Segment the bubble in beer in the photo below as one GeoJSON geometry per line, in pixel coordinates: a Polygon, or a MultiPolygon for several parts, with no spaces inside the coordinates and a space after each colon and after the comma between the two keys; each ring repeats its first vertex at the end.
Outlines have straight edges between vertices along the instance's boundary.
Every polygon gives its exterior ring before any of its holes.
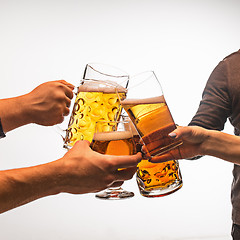
{"type": "Polygon", "coordinates": [[[111,121],[118,120],[121,111],[121,107],[120,102],[116,93],[116,88],[118,88],[118,92],[123,98],[126,94],[126,89],[119,85],[114,82],[108,81],[107,85],[105,81],[100,81],[91,82],[86,81],[85,83],[78,88],[78,92],[73,109],[69,123],[65,140],[65,144],[72,147],[77,140],[85,140],[92,141],[93,134],[95,130],[95,123],[100,120],[111,121]]]}
{"type": "Polygon", "coordinates": [[[153,166],[150,165],[153,163],[150,163],[146,160],[142,160],[141,165],[137,173],[137,177],[139,178],[146,189],[166,188],[175,182],[179,177],[178,167],[179,167],[177,162],[175,161],[170,161],[165,163],[157,164],[153,164],[153,166]],[[145,163],[145,168],[144,166],[145,163]]]}

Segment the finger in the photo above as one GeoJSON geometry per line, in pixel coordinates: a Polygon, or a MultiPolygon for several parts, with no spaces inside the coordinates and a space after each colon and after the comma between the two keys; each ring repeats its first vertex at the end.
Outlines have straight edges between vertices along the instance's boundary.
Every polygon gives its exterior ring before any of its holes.
{"type": "Polygon", "coordinates": [[[145,145],[142,145],[141,151],[143,155],[144,160],[146,157],[146,159],[150,159],[151,157],[151,156],[147,149],[145,145]]]}
{"type": "Polygon", "coordinates": [[[66,96],[70,99],[72,99],[74,95],[73,94],[73,89],[70,88],[66,86],[64,86],[64,91],[66,96]]]}
{"type": "Polygon", "coordinates": [[[142,158],[142,154],[140,152],[134,155],[114,156],[108,155],[104,155],[110,157],[110,161],[112,161],[114,167],[115,166],[117,168],[124,168],[135,167],[140,162],[142,158]]]}
{"type": "Polygon", "coordinates": [[[173,160],[177,160],[182,159],[181,153],[180,151],[180,147],[178,147],[166,153],[159,156],[155,156],[150,159],[149,158],[149,162],[155,163],[159,163],[168,161],[173,160]]]}
{"type": "Polygon", "coordinates": [[[69,108],[71,104],[71,100],[68,98],[66,98],[65,103],[66,101],[66,106],[69,108]]]}
{"type": "Polygon", "coordinates": [[[58,118],[57,118],[55,123],[53,124],[59,124],[63,122],[64,120],[64,116],[62,115],[61,117],[59,114],[58,118]]]}
{"type": "Polygon", "coordinates": [[[67,116],[68,115],[70,111],[69,108],[65,107],[63,111],[63,116],[67,116]]]}
{"type": "Polygon", "coordinates": [[[68,82],[64,80],[59,80],[59,82],[60,82],[66,86],[73,90],[75,87],[75,86],[68,82]]]}
{"type": "Polygon", "coordinates": [[[63,89],[63,91],[68,98],[71,99],[73,98],[74,94],[73,95],[74,86],[70,84],[69,86],[64,80],[59,80],[61,81],[57,81],[61,84],[60,85],[63,89]]]}
{"type": "Polygon", "coordinates": [[[176,139],[186,137],[191,134],[191,131],[189,127],[185,128],[187,127],[178,126],[174,131],[168,134],[172,139],[176,139]]]}
{"type": "Polygon", "coordinates": [[[116,172],[115,176],[117,181],[121,181],[130,180],[133,176],[137,170],[137,167],[133,167],[131,168],[123,169],[116,172]]]}
{"type": "Polygon", "coordinates": [[[167,153],[167,154],[162,155],[160,156],[156,156],[149,159],[148,161],[152,163],[160,163],[168,161],[173,160],[171,155],[167,153]]]}

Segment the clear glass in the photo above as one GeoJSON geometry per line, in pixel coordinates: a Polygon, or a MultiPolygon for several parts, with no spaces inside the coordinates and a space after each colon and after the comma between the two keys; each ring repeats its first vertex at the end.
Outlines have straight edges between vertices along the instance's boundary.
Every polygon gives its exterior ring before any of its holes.
{"type": "MultiPolygon", "coordinates": [[[[136,154],[136,146],[134,141],[130,123],[129,121],[98,121],[95,126],[95,131],[91,145],[92,149],[102,154],[115,155],[131,155],[136,154]]],[[[119,199],[124,199],[133,197],[135,193],[125,190],[121,187],[111,187],[95,195],[97,198],[114,200],[119,199]]],[[[118,171],[122,171],[119,168],[118,171]]]]}
{"type": "MultiPolygon", "coordinates": [[[[121,103],[131,120],[134,126],[134,137],[138,150],[142,148],[142,144],[144,144],[150,156],[154,156],[163,154],[172,149],[177,147],[183,143],[178,140],[173,140],[167,135],[176,128],[176,127],[163,94],[161,86],[154,72],[145,72],[132,77],[130,80],[128,88],[127,97],[122,99],[120,95],[119,96],[121,103]]],[[[163,163],[154,164],[149,162],[146,158],[139,163],[136,178],[141,195],[148,197],[159,197],[167,195],[176,191],[182,187],[182,178],[178,161],[170,161],[163,163]]]]}
{"type": "Polygon", "coordinates": [[[182,140],[176,140],[169,137],[168,134],[176,128],[175,124],[169,109],[163,94],[161,86],[154,72],[149,71],[139,74],[135,76],[130,79],[127,91],[127,96],[122,97],[120,93],[119,96],[121,104],[131,119],[137,130],[144,144],[149,155],[152,156],[160,155],[182,144],[182,140]]]}
{"type": "Polygon", "coordinates": [[[67,127],[65,123],[66,134],[63,138],[64,144],[64,148],[69,149],[73,146],[76,141],[81,140],[87,140],[91,142],[95,129],[95,123],[100,120],[111,121],[119,120],[120,115],[122,108],[116,93],[115,89],[118,89],[122,98],[126,97],[126,88],[128,84],[129,78],[128,74],[118,68],[109,65],[98,63],[94,63],[90,64],[87,64],[84,71],[83,77],[78,88],[77,89],[73,107],[71,110],[70,119],[66,120],[68,122],[67,127]]]}

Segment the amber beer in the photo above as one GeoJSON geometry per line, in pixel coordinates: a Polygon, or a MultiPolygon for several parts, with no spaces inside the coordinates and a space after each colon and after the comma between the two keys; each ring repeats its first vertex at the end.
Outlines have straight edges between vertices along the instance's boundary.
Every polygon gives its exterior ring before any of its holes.
{"type": "Polygon", "coordinates": [[[143,99],[126,99],[121,102],[122,105],[127,112],[137,129],[137,130],[141,137],[143,142],[147,149],[148,153],[152,156],[160,155],[178,146],[182,143],[180,140],[175,140],[169,137],[168,134],[173,131],[176,127],[172,117],[165,100],[163,96],[158,97],[143,99]]]}
{"type": "MultiPolygon", "coordinates": [[[[146,197],[160,197],[171,194],[176,191],[182,187],[182,179],[178,161],[169,161],[165,163],[152,163],[147,160],[148,159],[144,159],[138,164],[138,168],[136,176],[137,183],[141,194],[146,197]]],[[[133,138],[135,142],[137,151],[141,151],[142,146],[140,142],[140,137],[133,124],[131,126],[133,134],[133,138]]]]}
{"type": "MultiPolygon", "coordinates": [[[[162,163],[152,163],[147,160],[148,159],[144,159],[138,164],[138,168],[136,178],[140,193],[146,197],[160,197],[171,194],[176,191],[182,187],[182,179],[178,161],[170,161],[162,163]]],[[[142,149],[141,148],[140,139],[139,135],[134,134],[133,138],[138,150],[142,149]]]]}
{"type": "Polygon", "coordinates": [[[136,153],[136,151],[135,144],[133,140],[131,131],[111,131],[109,132],[101,132],[95,133],[91,144],[91,148],[95,151],[96,151],[102,154],[115,155],[132,155],[136,153]]]}
{"type": "Polygon", "coordinates": [[[176,191],[182,187],[182,180],[180,171],[178,161],[169,161],[164,163],[160,163],[156,164],[148,162],[148,160],[142,160],[138,165],[138,169],[136,178],[140,192],[143,196],[150,197],[159,197],[163,196],[168,195],[176,191]]]}
{"type": "Polygon", "coordinates": [[[81,140],[87,140],[91,142],[93,137],[96,122],[100,120],[111,121],[118,120],[121,110],[120,102],[116,93],[116,87],[120,93],[120,95],[124,98],[126,94],[126,89],[112,81],[89,80],[85,80],[78,88],[78,92],[75,101],[66,133],[66,136],[64,140],[64,147],[68,149],[72,147],[76,141],[81,140]]]}

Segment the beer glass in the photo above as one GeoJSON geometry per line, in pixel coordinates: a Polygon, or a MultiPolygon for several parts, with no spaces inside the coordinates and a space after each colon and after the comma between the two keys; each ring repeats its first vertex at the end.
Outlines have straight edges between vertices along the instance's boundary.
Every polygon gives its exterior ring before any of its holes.
{"type": "MultiPolygon", "coordinates": [[[[173,140],[167,135],[176,128],[175,124],[163,95],[161,86],[154,72],[144,72],[130,79],[127,96],[126,100],[120,97],[121,103],[132,121],[135,129],[134,138],[137,144],[137,148],[141,148],[141,144],[145,145],[148,156],[153,156],[160,155],[182,144],[182,142],[178,140],[173,140]]],[[[169,161],[165,163],[150,163],[147,158],[139,162],[137,174],[137,182],[141,195],[148,197],[158,197],[167,195],[176,191],[182,187],[182,179],[178,161],[169,161]]]]}
{"type": "MultiPolygon", "coordinates": [[[[124,94],[124,98],[119,93],[121,104],[125,110],[135,126],[146,148],[147,152],[149,156],[153,156],[160,155],[182,144],[182,140],[176,140],[169,137],[168,134],[173,131],[176,127],[164,97],[160,83],[156,77],[155,72],[144,72],[133,77],[129,82],[127,93],[127,98],[124,94]]],[[[117,93],[119,91],[116,89],[117,93]]]]}
{"type": "Polygon", "coordinates": [[[103,64],[91,63],[93,64],[87,64],[83,75],[83,79],[80,81],[80,85],[77,90],[75,101],[70,117],[64,139],[64,148],[70,149],[77,140],[89,140],[91,143],[95,128],[95,124],[98,120],[113,121],[118,120],[122,108],[118,97],[117,97],[115,89],[117,88],[122,98],[124,99],[126,95],[126,89],[129,78],[125,72],[115,67],[103,64]]]}
{"type": "MultiPolygon", "coordinates": [[[[96,151],[102,154],[115,155],[131,155],[136,154],[136,146],[133,137],[129,121],[98,121],[95,126],[95,132],[91,144],[91,148],[96,151]]],[[[110,188],[95,195],[97,198],[114,200],[117,199],[129,198],[134,196],[134,193],[125,190],[120,187],[110,188]]],[[[117,170],[121,172],[121,169],[117,170]]]]}

